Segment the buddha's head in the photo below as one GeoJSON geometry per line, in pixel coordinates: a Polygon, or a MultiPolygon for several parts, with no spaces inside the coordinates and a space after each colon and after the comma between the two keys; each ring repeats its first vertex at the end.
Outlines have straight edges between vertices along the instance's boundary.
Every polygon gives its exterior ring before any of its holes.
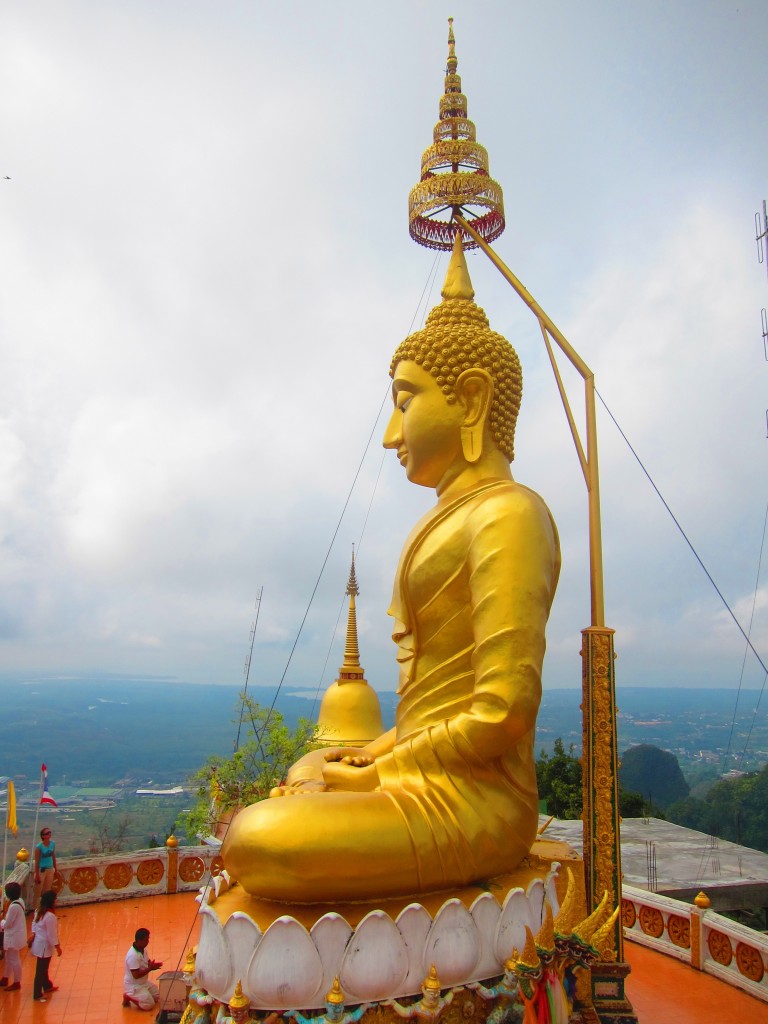
{"type": "Polygon", "coordinates": [[[472,464],[491,449],[501,454],[508,464],[514,458],[514,432],[522,394],[522,374],[519,359],[509,342],[491,329],[484,311],[477,306],[458,234],[439,305],[430,312],[424,328],[405,339],[398,347],[390,364],[395,408],[384,436],[384,447],[396,449],[411,481],[435,488],[446,469],[460,461],[472,464]],[[405,415],[415,397],[418,401],[406,424],[405,415]]]}

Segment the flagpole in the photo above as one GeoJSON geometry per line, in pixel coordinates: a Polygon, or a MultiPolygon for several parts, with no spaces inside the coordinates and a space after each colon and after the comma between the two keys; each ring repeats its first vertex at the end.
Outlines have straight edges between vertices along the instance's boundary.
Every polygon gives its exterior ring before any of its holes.
{"type": "Polygon", "coordinates": [[[5,890],[7,855],[8,829],[7,817],[6,819],[4,833],[3,861],[2,872],[2,886],[0,890],[0,904],[2,903],[3,895],[5,890]]]}
{"type": "Polygon", "coordinates": [[[33,872],[34,874],[34,849],[36,842],[39,816],[39,812],[41,804],[45,779],[44,768],[41,766],[41,771],[39,793],[35,815],[32,840],[30,848],[32,854],[33,872]]]}
{"type": "Polygon", "coordinates": [[[6,784],[6,794],[7,804],[5,820],[2,871],[2,886],[0,889],[0,905],[2,905],[3,896],[5,887],[6,875],[7,853],[8,829],[8,820],[10,812],[10,778],[3,779],[6,784]]]}

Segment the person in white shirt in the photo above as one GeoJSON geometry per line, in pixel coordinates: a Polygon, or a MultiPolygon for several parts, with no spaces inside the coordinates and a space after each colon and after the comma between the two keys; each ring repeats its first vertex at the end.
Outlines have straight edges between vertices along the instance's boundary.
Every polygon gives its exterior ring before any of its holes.
{"type": "Polygon", "coordinates": [[[136,931],[134,940],[125,957],[125,965],[123,1007],[133,1006],[142,1010],[152,1010],[159,999],[159,987],[148,979],[149,973],[162,967],[162,963],[149,958],[146,951],[150,935],[149,929],[140,928],[136,931]]]}
{"type": "Polygon", "coordinates": [[[54,986],[49,976],[49,966],[54,950],[61,956],[62,948],[58,940],[58,929],[56,916],[53,909],[56,901],[56,891],[47,889],[41,895],[38,909],[33,920],[30,944],[31,953],[37,960],[33,989],[33,1000],[46,1003],[46,996],[50,993],[57,991],[58,986],[54,986]]]}
{"type": "Polygon", "coordinates": [[[5,954],[4,959],[5,971],[4,975],[0,980],[0,986],[8,992],[19,990],[21,978],[21,963],[19,951],[27,945],[27,932],[25,918],[25,906],[21,896],[21,887],[19,883],[10,881],[5,885],[5,893],[9,901],[5,916],[0,922],[4,937],[3,946],[5,954]],[[9,976],[12,981],[9,985],[9,976]]]}

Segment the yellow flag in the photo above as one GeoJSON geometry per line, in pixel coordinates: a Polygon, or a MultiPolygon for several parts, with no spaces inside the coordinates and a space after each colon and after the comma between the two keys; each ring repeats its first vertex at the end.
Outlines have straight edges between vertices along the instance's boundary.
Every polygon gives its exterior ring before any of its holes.
{"type": "Polygon", "coordinates": [[[16,800],[14,783],[10,780],[7,785],[7,799],[8,803],[7,812],[7,821],[6,826],[15,836],[18,830],[16,812],[16,800]]]}

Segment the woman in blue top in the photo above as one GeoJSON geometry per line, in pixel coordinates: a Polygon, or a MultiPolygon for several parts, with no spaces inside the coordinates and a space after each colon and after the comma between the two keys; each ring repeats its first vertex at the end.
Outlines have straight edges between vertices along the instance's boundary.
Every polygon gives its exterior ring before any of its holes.
{"type": "Polygon", "coordinates": [[[39,905],[39,893],[54,889],[54,882],[57,865],[55,850],[55,843],[51,837],[51,830],[45,826],[40,832],[41,841],[35,845],[34,854],[35,903],[39,905]]]}

